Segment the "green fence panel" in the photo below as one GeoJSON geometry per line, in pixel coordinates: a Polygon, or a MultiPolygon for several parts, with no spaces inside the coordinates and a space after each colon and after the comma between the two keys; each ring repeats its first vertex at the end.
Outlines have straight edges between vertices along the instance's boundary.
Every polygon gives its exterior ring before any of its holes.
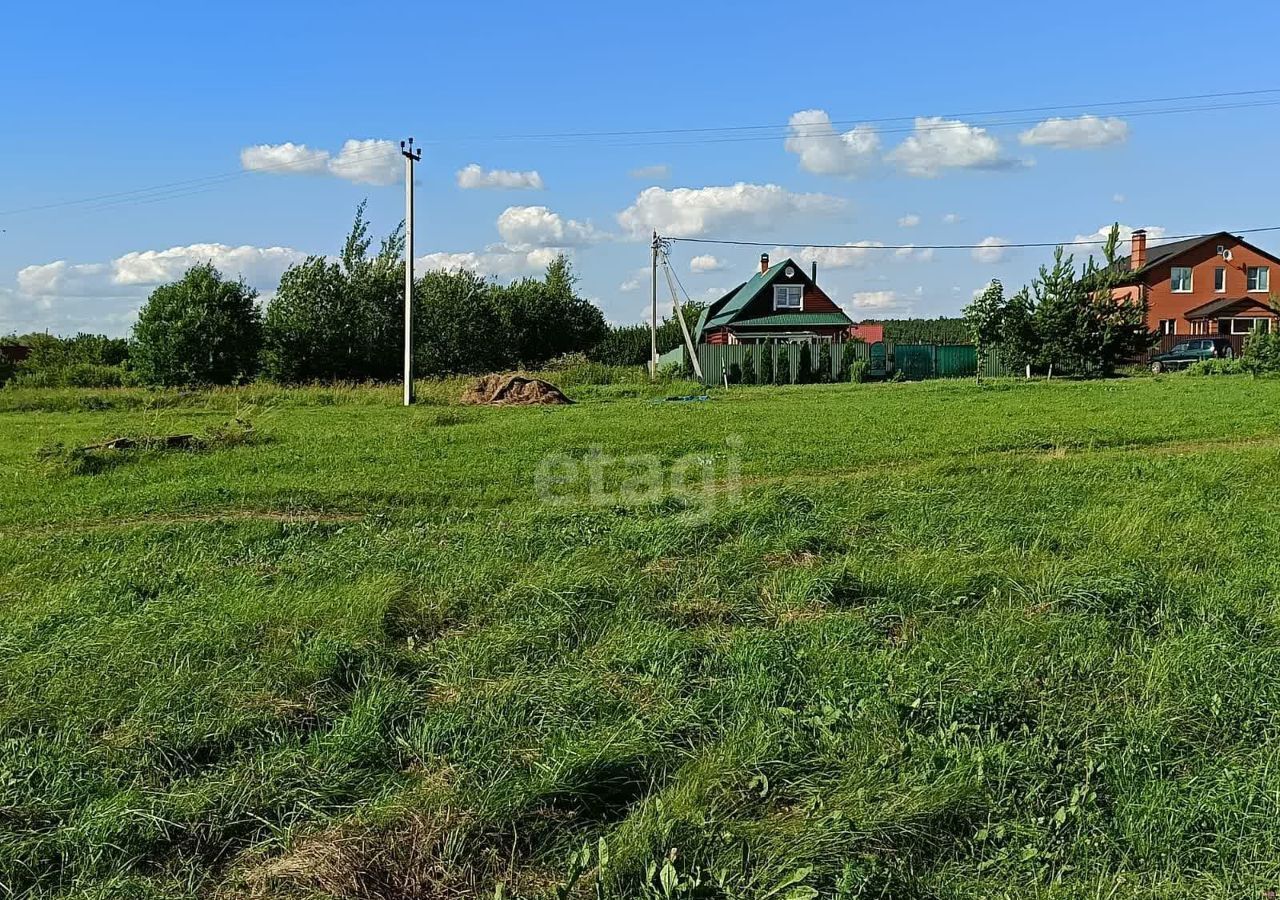
{"type": "Polygon", "coordinates": [[[898,343],[893,346],[893,367],[896,372],[901,372],[905,378],[916,380],[928,379],[936,376],[935,358],[937,346],[930,344],[904,344],[898,343]]]}
{"type": "Polygon", "coordinates": [[[977,371],[977,356],[976,347],[972,345],[942,345],[935,348],[935,377],[945,378],[950,377],[973,377],[977,371]]]}
{"type": "MultiPolygon", "coordinates": [[[[900,344],[880,342],[869,345],[860,341],[829,344],[831,364],[827,379],[836,381],[855,361],[867,361],[872,379],[883,379],[900,370],[907,379],[926,379],[942,377],[973,377],[977,366],[976,349],[971,345],[900,344]]],[[[755,377],[743,369],[748,350],[752,353],[754,366],[759,367],[763,345],[702,344],[697,347],[705,385],[722,385],[725,376],[734,365],[743,373],[743,382],[756,383],[755,377]]],[[[769,347],[776,371],[779,351],[784,345],[787,352],[787,383],[798,383],[801,350],[798,344],[776,344],[769,347]]],[[[984,374],[990,377],[1017,373],[999,359],[998,354],[992,354],[992,360],[984,368],[984,374]]],[[[818,370],[822,345],[814,344],[809,349],[814,381],[822,380],[818,370]]],[[[678,360],[680,355],[673,353],[672,357],[678,360]]]]}

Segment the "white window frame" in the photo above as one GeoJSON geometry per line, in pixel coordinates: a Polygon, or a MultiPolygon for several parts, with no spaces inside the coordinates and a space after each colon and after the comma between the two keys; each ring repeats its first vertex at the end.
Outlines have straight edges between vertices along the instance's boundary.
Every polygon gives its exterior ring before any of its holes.
{"type": "Polygon", "coordinates": [[[1163,335],[1177,335],[1177,319],[1163,319],[1159,321],[1159,332],[1163,335]]]}
{"type": "Polygon", "coordinates": [[[1269,266],[1246,266],[1246,284],[1247,292],[1254,293],[1269,293],[1269,266]],[[1253,287],[1249,287],[1251,274],[1255,276],[1253,283],[1260,286],[1253,287]],[[1261,279],[1257,279],[1258,274],[1262,276],[1261,279]]]}
{"type": "Polygon", "coordinates": [[[1215,272],[1214,291],[1217,293],[1226,293],[1226,267],[1216,267],[1215,272]]]}
{"type": "Polygon", "coordinates": [[[774,310],[803,311],[803,302],[804,284],[780,284],[774,286],[774,310]],[[784,302],[784,298],[788,298],[793,293],[797,293],[797,301],[794,305],[789,302],[784,302]]]}
{"type": "Polygon", "coordinates": [[[1192,293],[1194,288],[1193,267],[1171,267],[1170,284],[1171,293],[1192,293]],[[1179,272],[1186,272],[1186,287],[1182,288],[1176,287],[1175,274],[1179,272]]]}
{"type": "Polygon", "coordinates": [[[1268,320],[1264,317],[1250,318],[1252,317],[1233,317],[1231,320],[1231,329],[1230,333],[1233,335],[1250,335],[1257,328],[1260,322],[1267,322],[1268,320]],[[1248,323],[1248,327],[1242,331],[1237,329],[1238,324],[1248,323]]]}

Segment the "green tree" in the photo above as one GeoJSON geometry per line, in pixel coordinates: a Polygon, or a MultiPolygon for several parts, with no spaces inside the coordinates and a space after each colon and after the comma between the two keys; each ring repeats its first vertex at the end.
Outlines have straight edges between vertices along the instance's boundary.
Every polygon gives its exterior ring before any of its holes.
{"type": "Polygon", "coordinates": [[[241,280],[227,281],[209,262],[190,268],[179,281],[157,287],[145,303],[133,328],[132,360],[139,377],[147,383],[169,386],[231,383],[256,373],[262,341],[262,320],[254,299],[258,294],[241,280]]]}
{"type": "Polygon", "coordinates": [[[1078,361],[1078,353],[1082,343],[1081,334],[1084,326],[1082,312],[1084,296],[1076,276],[1072,257],[1064,253],[1063,246],[1055,249],[1053,268],[1042,265],[1031,287],[1035,305],[1034,324],[1038,342],[1038,360],[1047,369],[1048,377],[1052,378],[1055,367],[1060,370],[1078,361]]]}
{"type": "Polygon", "coordinates": [[[805,384],[810,383],[814,380],[812,352],[810,342],[803,342],[798,349],[798,368],[796,382],[800,384],[805,384]]]}
{"type": "Polygon", "coordinates": [[[833,364],[832,360],[831,345],[825,342],[820,345],[818,360],[818,367],[817,380],[821,383],[827,383],[831,382],[833,378],[832,369],[833,364]]]}
{"type": "Polygon", "coordinates": [[[1036,309],[1028,288],[1024,287],[1007,300],[1000,317],[1000,345],[1010,358],[1019,362],[1025,369],[1026,377],[1030,379],[1032,366],[1040,355],[1039,335],[1036,326],[1036,309]]]}
{"type": "Polygon", "coordinates": [[[500,332],[495,337],[506,345],[514,365],[536,366],[565,353],[587,351],[601,342],[609,332],[600,308],[575,293],[577,278],[568,259],[561,254],[549,264],[543,280],[526,278],[507,286],[490,286],[494,308],[499,314],[500,332]]]}
{"type": "Polygon", "coordinates": [[[753,384],[758,383],[758,378],[755,355],[753,346],[748,344],[743,357],[742,370],[742,383],[747,384],[753,384]]]}
{"type": "Polygon", "coordinates": [[[397,226],[381,243],[377,254],[370,256],[372,242],[361,202],[337,262],[315,255],[286,271],[266,314],[264,329],[264,372],[273,379],[291,382],[334,379],[357,380],[390,380],[399,376],[403,365],[403,225],[397,226]]]}
{"type": "Polygon", "coordinates": [[[773,384],[778,385],[788,384],[791,382],[790,361],[789,350],[787,344],[781,344],[777,347],[775,366],[773,376],[773,384]]]}
{"type": "Polygon", "coordinates": [[[773,383],[774,379],[774,365],[773,348],[771,344],[766,342],[761,345],[760,360],[757,375],[758,383],[763,385],[773,383]]]}
{"type": "Polygon", "coordinates": [[[965,307],[963,314],[976,348],[977,362],[975,379],[980,382],[983,368],[1001,337],[1001,318],[1005,303],[1002,283],[997,279],[992,279],[986,288],[965,307]]]}
{"type": "Polygon", "coordinates": [[[419,374],[431,376],[494,371],[510,367],[514,361],[507,345],[497,338],[502,328],[501,317],[494,305],[489,283],[471,271],[460,269],[453,272],[440,270],[426,273],[415,283],[415,367],[419,374]]]}
{"type": "Polygon", "coordinates": [[[1076,354],[1084,374],[1110,376],[1124,363],[1133,360],[1149,349],[1156,336],[1147,327],[1148,305],[1144,291],[1137,287],[1127,288],[1128,270],[1119,263],[1119,223],[1113,225],[1102,248],[1102,263],[1098,264],[1090,255],[1081,280],[1084,296],[1081,326],[1077,333],[1081,342],[1076,354]]]}

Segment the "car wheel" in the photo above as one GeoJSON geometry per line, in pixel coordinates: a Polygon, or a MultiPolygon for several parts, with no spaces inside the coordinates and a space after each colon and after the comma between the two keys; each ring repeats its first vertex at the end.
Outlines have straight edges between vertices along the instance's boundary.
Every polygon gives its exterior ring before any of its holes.
{"type": "Polygon", "coordinates": [[[1150,368],[1152,373],[1157,375],[1161,374],[1165,371],[1165,367],[1163,363],[1158,361],[1152,363],[1150,368]]]}

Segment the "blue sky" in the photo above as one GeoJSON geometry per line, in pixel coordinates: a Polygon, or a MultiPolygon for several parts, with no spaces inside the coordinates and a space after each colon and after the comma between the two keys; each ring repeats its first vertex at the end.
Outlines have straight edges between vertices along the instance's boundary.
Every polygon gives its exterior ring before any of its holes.
{"type": "MultiPolygon", "coordinates": [[[[361,198],[378,233],[404,215],[398,156],[381,143],[413,135],[425,148],[419,172],[417,256],[426,264],[467,265],[505,279],[532,271],[558,248],[572,253],[586,293],[615,321],[638,321],[647,307],[645,232],[765,241],[804,258],[807,243],[993,243],[988,251],[818,251],[821,283],[855,317],[954,314],[992,276],[1016,286],[1031,278],[1045,251],[999,249],[997,241],[1071,240],[1115,221],[1177,234],[1280,224],[1273,167],[1280,150],[1279,106],[1226,109],[1225,105],[1280,100],[1280,94],[1166,105],[1215,107],[1160,116],[1106,102],[1280,87],[1266,54],[1248,52],[1248,36],[1272,33],[1280,21],[1275,3],[1244,3],[1217,19],[1191,3],[1123,5],[809,3],[790,12],[774,3],[689,3],[647,8],[602,3],[350,5],[223,2],[213,6],[22,3],[7,11],[0,80],[5,86],[0,137],[0,333],[33,329],[125,333],[151,287],[205,257],[270,294],[284,266],[311,253],[336,253],[361,198]],[[773,126],[750,130],[548,139],[528,135],[727,128],[773,126]],[[1027,107],[1065,107],[1040,113],[988,114],[1027,107]]],[[[761,249],[675,244],[672,262],[695,299],[729,288],[751,273],[761,249]]],[[[1280,237],[1257,241],[1275,253],[1280,237]]]]}

